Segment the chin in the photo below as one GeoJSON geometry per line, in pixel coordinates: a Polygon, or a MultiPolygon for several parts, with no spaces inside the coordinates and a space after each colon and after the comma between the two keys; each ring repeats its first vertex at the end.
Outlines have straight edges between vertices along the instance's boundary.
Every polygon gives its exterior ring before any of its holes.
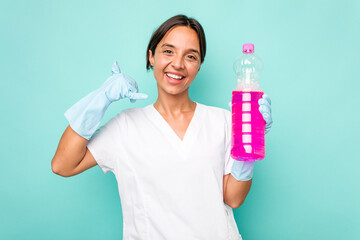
{"type": "Polygon", "coordinates": [[[161,91],[169,95],[175,95],[173,96],[181,94],[187,91],[188,89],[189,88],[184,89],[180,89],[175,87],[160,87],[161,91]]]}

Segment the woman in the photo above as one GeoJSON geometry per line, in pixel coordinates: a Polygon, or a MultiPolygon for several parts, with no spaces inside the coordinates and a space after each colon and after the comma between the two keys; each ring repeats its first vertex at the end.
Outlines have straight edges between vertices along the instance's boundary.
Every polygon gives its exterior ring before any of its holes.
{"type": "MultiPolygon", "coordinates": [[[[230,157],[231,112],[223,109],[203,105],[190,100],[188,93],[189,87],[199,71],[204,60],[206,49],[205,36],[201,26],[196,20],[180,14],[167,20],[154,33],[147,48],[147,69],[152,69],[157,83],[158,97],[155,103],[142,108],[127,109],[118,114],[96,132],[106,109],[112,102],[128,97],[131,102],[148,98],[146,94],[138,93],[138,87],[134,80],[120,72],[118,65],[114,63],[112,76],[99,88],[71,107],[65,114],[70,124],[64,132],[52,162],[52,168],[55,173],[66,177],[75,175],[98,164],[105,173],[112,171],[116,176],[122,205],[124,224],[123,239],[128,240],[132,239],[179,240],[203,239],[210,240],[241,239],[233,215],[232,208],[237,208],[242,204],[250,188],[254,163],[235,161],[230,157]]],[[[260,99],[263,104],[263,111],[270,113],[270,106],[265,99],[260,99]]],[[[271,126],[271,118],[267,123],[271,126]]]]}

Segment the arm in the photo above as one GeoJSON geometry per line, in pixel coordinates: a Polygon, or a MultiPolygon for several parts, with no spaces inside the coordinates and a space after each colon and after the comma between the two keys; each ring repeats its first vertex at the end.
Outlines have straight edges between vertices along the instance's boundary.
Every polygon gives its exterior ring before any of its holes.
{"type": "Polygon", "coordinates": [[[111,103],[127,97],[133,104],[138,99],[146,99],[147,95],[142,93],[138,93],[138,87],[136,81],[130,77],[121,73],[116,61],[112,68],[112,76],[105,81],[100,88],[92,92],[83,98],[65,112],[65,116],[70,124],[66,129],[60,140],[59,145],[51,163],[53,172],[59,175],[67,177],[75,175],[97,165],[96,161],[86,146],[89,140],[93,135],[101,122],[106,110],[111,103]]]}
{"type": "Polygon", "coordinates": [[[64,177],[69,177],[80,173],[98,164],[96,162],[90,151],[86,147],[88,140],[78,135],[69,125],[64,132],[60,140],[58,147],[54,156],[51,163],[52,169],[54,173],[64,177]]]}
{"type": "Polygon", "coordinates": [[[224,202],[228,205],[233,208],[237,208],[242,205],[250,189],[252,182],[254,163],[254,161],[240,161],[234,160],[232,166],[231,170],[231,174],[224,175],[223,180],[223,190],[224,202]]]}
{"type": "Polygon", "coordinates": [[[224,175],[223,190],[224,202],[232,208],[236,209],[237,208],[241,206],[244,202],[247,195],[250,190],[250,188],[252,183],[252,179],[251,179],[247,181],[238,181],[230,174],[226,174],[228,175],[224,175]]]}

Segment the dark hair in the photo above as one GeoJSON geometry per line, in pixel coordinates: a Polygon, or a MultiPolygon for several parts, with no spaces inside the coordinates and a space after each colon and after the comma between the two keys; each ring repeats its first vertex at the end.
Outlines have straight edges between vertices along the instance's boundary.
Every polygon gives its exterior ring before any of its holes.
{"type": "Polygon", "coordinates": [[[152,35],[147,48],[146,55],[146,69],[149,70],[151,69],[149,68],[153,68],[150,63],[149,60],[149,50],[151,50],[153,55],[155,54],[155,50],[158,44],[169,30],[173,28],[175,26],[185,26],[189,27],[194,30],[197,34],[199,39],[200,53],[201,63],[203,63],[205,57],[206,51],[206,45],[205,34],[203,29],[200,23],[196,20],[192,18],[188,18],[187,16],[183,15],[177,15],[173,17],[172,17],[163,23],[152,35]]]}

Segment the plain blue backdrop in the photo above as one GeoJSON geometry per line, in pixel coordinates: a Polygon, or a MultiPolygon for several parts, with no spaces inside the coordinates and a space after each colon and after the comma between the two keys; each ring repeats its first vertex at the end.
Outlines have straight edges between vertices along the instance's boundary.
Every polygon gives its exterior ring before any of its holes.
{"type": "Polygon", "coordinates": [[[98,166],[72,178],[63,178],[51,172],[51,161],[61,136],[68,124],[63,114],[74,103],[101,85],[111,73],[111,65],[117,59],[124,73],[133,77],[138,82],[140,91],[148,94],[150,99],[133,104],[125,100],[112,104],[106,113],[102,125],[122,109],[145,106],[154,102],[157,96],[156,83],[151,72],[145,70],[146,47],[153,31],[166,19],[180,13],[196,18],[204,27],[207,39],[207,54],[201,70],[190,89],[190,95],[193,100],[208,105],[226,108],[236,84],[236,78],[232,69],[233,61],[241,52],[242,43],[254,42],[256,52],[264,61],[264,70],[261,76],[261,87],[271,97],[274,123],[271,131],[266,136],[266,159],[256,163],[252,188],[245,203],[234,211],[237,223],[244,240],[315,239],[360,239],[359,177],[360,159],[358,152],[359,138],[359,79],[360,1],[264,1],[211,1],[201,0],[165,1],[56,1],[52,0],[22,1],[0,0],[0,105],[1,109],[0,168],[0,240],[29,239],[122,239],[122,215],[116,180],[112,172],[104,175],[98,166]]]}

